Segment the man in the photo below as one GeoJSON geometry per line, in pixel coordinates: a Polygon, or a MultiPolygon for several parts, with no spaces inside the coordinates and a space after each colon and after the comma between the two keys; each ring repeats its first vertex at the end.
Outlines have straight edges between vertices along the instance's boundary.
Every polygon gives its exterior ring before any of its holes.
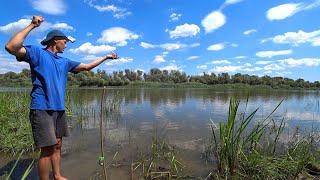
{"type": "Polygon", "coordinates": [[[41,152],[38,164],[39,178],[42,180],[49,179],[50,164],[52,166],[54,178],[56,180],[62,180],[67,179],[62,176],[60,170],[62,139],[63,136],[68,136],[68,129],[65,112],[64,101],[67,79],[68,72],[73,72],[88,71],[97,66],[108,59],[118,59],[117,54],[112,53],[97,59],[88,64],[79,63],[60,56],[58,54],[63,52],[66,47],[66,43],[71,40],[60,31],[54,30],[48,33],[46,37],[41,43],[46,48],[41,48],[37,46],[24,46],[23,43],[28,34],[34,29],[40,26],[44,19],[42,16],[34,16],[30,24],[11,38],[5,47],[8,52],[16,57],[17,61],[25,61],[30,65],[33,88],[31,92],[31,97],[30,114],[29,116],[32,128],[33,136],[36,146],[41,149],[41,152]]]}

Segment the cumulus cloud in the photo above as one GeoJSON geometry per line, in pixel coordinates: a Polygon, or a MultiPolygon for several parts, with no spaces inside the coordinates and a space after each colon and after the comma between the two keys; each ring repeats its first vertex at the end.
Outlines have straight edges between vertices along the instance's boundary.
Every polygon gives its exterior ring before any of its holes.
{"type": "Polygon", "coordinates": [[[197,65],[196,68],[198,69],[202,69],[203,70],[207,69],[207,65],[197,65]]]}
{"type": "Polygon", "coordinates": [[[180,50],[178,49],[188,48],[192,48],[197,47],[201,44],[197,43],[191,44],[187,45],[189,44],[175,43],[166,43],[158,45],[156,45],[144,42],[142,42],[141,41],[140,46],[146,49],[153,48],[161,48],[167,51],[180,50]]]}
{"type": "Polygon", "coordinates": [[[8,54],[4,54],[4,53],[0,51],[0,74],[6,73],[9,72],[17,72],[15,73],[21,72],[22,69],[29,69],[29,64],[24,62],[19,62],[13,57],[15,56],[9,56],[8,54]]]}
{"type": "Polygon", "coordinates": [[[261,43],[265,43],[266,42],[271,41],[277,44],[291,44],[295,46],[296,46],[300,45],[298,44],[311,43],[312,46],[320,46],[320,30],[318,30],[310,32],[305,32],[301,30],[297,31],[299,32],[287,32],[282,35],[277,35],[273,37],[265,39],[262,40],[261,43]]]}
{"type": "Polygon", "coordinates": [[[90,43],[91,42],[86,42],[79,47],[74,49],[70,49],[69,51],[76,54],[82,54],[91,55],[95,55],[103,53],[108,53],[108,52],[116,50],[116,48],[112,46],[106,45],[101,45],[95,46],[90,43]]]}
{"type": "Polygon", "coordinates": [[[282,66],[293,68],[293,67],[306,66],[311,67],[315,67],[320,65],[320,59],[314,58],[306,58],[298,59],[288,58],[290,59],[278,60],[282,66]]]}
{"type": "Polygon", "coordinates": [[[254,64],[263,65],[270,64],[274,62],[275,61],[258,61],[254,64]]]}
{"type": "Polygon", "coordinates": [[[291,16],[300,11],[301,3],[289,3],[287,4],[283,4],[272,8],[268,10],[266,14],[268,20],[269,19],[270,21],[275,20],[282,20],[287,18],[291,16]]]}
{"type": "Polygon", "coordinates": [[[231,62],[227,60],[214,60],[209,63],[207,64],[216,64],[214,65],[219,64],[231,64],[231,62]]]}
{"type": "Polygon", "coordinates": [[[166,70],[171,71],[175,70],[178,71],[182,71],[182,68],[178,66],[175,64],[170,64],[166,66],[165,66],[159,69],[162,70],[166,70]]]}
{"type": "Polygon", "coordinates": [[[238,3],[244,1],[242,0],[226,0],[222,6],[220,8],[221,10],[230,5],[238,3]]]}
{"type": "Polygon", "coordinates": [[[65,13],[67,8],[66,5],[63,0],[33,0],[35,1],[31,1],[32,7],[36,10],[41,12],[44,13],[52,15],[60,15],[65,13]]]}
{"type": "Polygon", "coordinates": [[[187,24],[187,23],[179,26],[175,26],[177,27],[174,30],[170,31],[169,30],[170,38],[189,37],[195,36],[200,32],[200,28],[197,25],[193,24],[187,24]]]}
{"type": "MultiPolygon", "coordinates": [[[[31,23],[31,19],[21,19],[15,22],[12,22],[8,24],[1,26],[0,27],[0,32],[11,35],[16,33],[20,31],[31,23]]],[[[66,23],[56,23],[46,22],[46,21],[42,23],[40,27],[36,28],[35,30],[31,32],[31,34],[44,32],[49,30],[52,29],[58,29],[68,31],[74,30],[74,28],[66,23]]]]}
{"type": "Polygon", "coordinates": [[[229,72],[227,73],[242,72],[240,71],[245,72],[251,72],[260,71],[263,69],[260,67],[251,67],[253,66],[249,63],[244,63],[246,64],[236,66],[232,65],[222,66],[217,66],[210,70],[211,72],[220,73],[229,72]]]}
{"type": "Polygon", "coordinates": [[[261,51],[256,53],[256,56],[264,58],[267,57],[267,58],[271,58],[275,56],[287,55],[292,54],[292,50],[290,48],[289,50],[273,51],[261,51]]]}
{"type": "Polygon", "coordinates": [[[247,58],[247,56],[236,56],[235,59],[243,59],[247,58]]]}
{"type": "Polygon", "coordinates": [[[136,34],[127,29],[120,27],[113,27],[105,30],[101,33],[101,37],[96,41],[100,43],[114,44],[117,46],[126,46],[128,42],[126,41],[137,39],[139,38],[139,35],[136,34]]]}
{"type": "Polygon", "coordinates": [[[55,23],[57,24],[53,24],[51,28],[54,29],[60,29],[67,30],[71,31],[75,29],[74,28],[66,23],[55,23]]]}
{"type": "Polygon", "coordinates": [[[282,66],[278,64],[268,64],[270,65],[266,65],[263,69],[266,71],[276,71],[282,70],[286,69],[282,66]]]}
{"type": "Polygon", "coordinates": [[[106,5],[100,5],[96,4],[93,0],[87,0],[84,2],[87,2],[89,6],[94,8],[100,12],[111,12],[114,18],[120,19],[121,18],[125,18],[127,16],[131,15],[132,13],[125,8],[123,8],[116,6],[112,4],[106,5]]]}
{"type": "Polygon", "coordinates": [[[226,18],[224,14],[220,11],[214,11],[210,13],[201,21],[203,27],[205,28],[205,32],[208,33],[212,32],[217,29],[218,29],[223,26],[226,22],[226,18]]]}
{"type": "Polygon", "coordinates": [[[182,15],[183,14],[173,13],[170,15],[170,21],[169,19],[170,22],[174,21],[178,21],[182,15]]]}
{"type": "Polygon", "coordinates": [[[320,1],[318,0],[317,0],[310,4],[302,3],[292,3],[282,4],[272,8],[267,11],[266,15],[267,19],[271,21],[276,20],[282,20],[292,16],[297,13],[303,11],[309,10],[317,7],[320,6],[320,1]]]}
{"type": "Polygon", "coordinates": [[[140,46],[146,49],[153,48],[157,47],[156,46],[149,43],[143,42],[142,43],[141,41],[140,46]]]}
{"type": "Polygon", "coordinates": [[[258,31],[255,29],[250,29],[243,32],[244,35],[249,35],[254,33],[258,31]]]}
{"type": "Polygon", "coordinates": [[[105,64],[110,66],[123,64],[132,62],[133,60],[132,58],[128,57],[123,57],[118,59],[112,60],[110,60],[105,63],[105,64]]]}
{"type": "Polygon", "coordinates": [[[212,51],[219,51],[224,49],[225,47],[224,43],[217,43],[219,44],[214,44],[209,46],[207,49],[207,50],[212,51]]]}
{"type": "Polygon", "coordinates": [[[162,63],[167,61],[164,59],[165,55],[159,55],[155,56],[155,57],[153,61],[155,63],[162,63]]]}
{"type": "Polygon", "coordinates": [[[199,59],[201,57],[197,56],[191,56],[186,59],[188,60],[192,60],[199,59]]]}

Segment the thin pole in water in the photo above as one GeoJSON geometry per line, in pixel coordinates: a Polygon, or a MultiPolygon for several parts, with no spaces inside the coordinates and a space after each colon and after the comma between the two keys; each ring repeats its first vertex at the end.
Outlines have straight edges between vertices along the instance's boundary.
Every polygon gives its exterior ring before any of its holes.
{"type": "Polygon", "coordinates": [[[99,163],[103,168],[104,179],[107,180],[106,163],[105,164],[104,151],[104,141],[103,124],[103,119],[104,115],[103,117],[104,112],[103,112],[105,100],[105,92],[106,88],[104,86],[101,98],[100,111],[100,152],[101,154],[99,158],[99,163]]]}

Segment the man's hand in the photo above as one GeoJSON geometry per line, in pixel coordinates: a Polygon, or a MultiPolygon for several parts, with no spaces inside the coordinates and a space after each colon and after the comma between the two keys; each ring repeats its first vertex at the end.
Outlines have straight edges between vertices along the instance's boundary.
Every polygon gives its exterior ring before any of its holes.
{"type": "Polygon", "coordinates": [[[116,53],[112,52],[111,54],[106,55],[106,60],[109,59],[118,59],[118,55],[116,53]]]}
{"type": "Polygon", "coordinates": [[[33,26],[35,27],[39,27],[44,20],[45,19],[41,16],[33,16],[31,24],[35,25],[33,26]]]}

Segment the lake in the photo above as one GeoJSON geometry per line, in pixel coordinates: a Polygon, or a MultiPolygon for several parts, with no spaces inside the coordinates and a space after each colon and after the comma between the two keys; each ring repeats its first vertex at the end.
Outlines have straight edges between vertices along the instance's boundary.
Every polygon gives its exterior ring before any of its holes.
{"type": "MultiPolygon", "coordinates": [[[[211,134],[210,124],[214,123],[217,127],[219,122],[223,122],[227,119],[230,97],[237,97],[240,101],[239,113],[244,112],[248,115],[257,108],[259,108],[254,120],[256,122],[263,120],[275,109],[280,102],[284,100],[277,110],[270,117],[275,123],[279,123],[283,118],[286,123],[286,132],[294,131],[299,127],[301,133],[307,133],[315,131],[320,127],[320,118],[319,91],[252,90],[230,90],[220,91],[209,89],[144,89],[108,88],[105,93],[106,103],[104,108],[109,108],[108,104],[113,104],[112,111],[104,112],[105,155],[108,166],[108,173],[109,179],[130,179],[130,163],[139,161],[139,154],[147,154],[150,150],[153,137],[163,140],[174,147],[178,158],[184,167],[184,172],[192,177],[205,178],[214,167],[213,162],[206,162],[202,155],[211,134]]],[[[99,174],[101,166],[97,163],[100,151],[100,133],[99,129],[100,115],[100,105],[102,97],[102,89],[73,89],[68,91],[69,98],[66,104],[67,108],[73,113],[69,120],[71,136],[64,139],[62,164],[63,174],[71,179],[88,179],[99,174]]],[[[35,177],[36,173],[34,169],[30,176],[35,177]]],[[[0,163],[3,166],[7,164],[0,163]]]]}

